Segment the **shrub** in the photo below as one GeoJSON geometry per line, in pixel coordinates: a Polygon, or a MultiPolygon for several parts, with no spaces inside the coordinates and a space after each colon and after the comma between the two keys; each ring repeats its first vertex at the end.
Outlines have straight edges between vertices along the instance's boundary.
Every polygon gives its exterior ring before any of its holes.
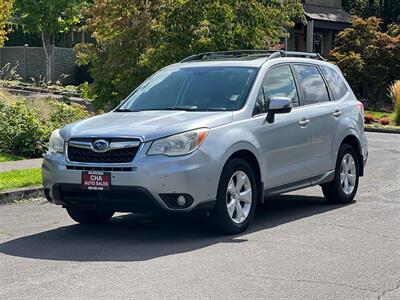
{"type": "Polygon", "coordinates": [[[7,105],[3,104],[0,113],[0,130],[1,134],[0,139],[0,152],[2,152],[29,157],[39,157],[45,150],[46,129],[44,120],[38,116],[35,110],[27,107],[27,105],[22,102],[18,102],[7,105]]]}
{"type": "Polygon", "coordinates": [[[383,125],[389,125],[390,123],[390,119],[387,117],[383,117],[378,121],[383,125]]]}
{"type": "Polygon", "coordinates": [[[366,115],[365,113],[364,120],[365,124],[370,124],[374,122],[375,120],[375,119],[372,114],[367,113],[366,115]]]}
{"type": "Polygon", "coordinates": [[[394,103],[395,107],[395,122],[397,126],[400,126],[400,80],[398,80],[392,84],[389,89],[389,93],[394,103]]]}
{"type": "Polygon", "coordinates": [[[90,96],[89,83],[87,82],[85,82],[83,83],[78,86],[78,89],[80,93],[80,97],[84,99],[88,99],[92,98],[90,96]]]}
{"type": "Polygon", "coordinates": [[[17,71],[19,64],[18,60],[14,66],[11,66],[11,63],[6,63],[0,70],[0,80],[15,81],[21,81],[22,79],[22,78],[18,73],[17,71]]]}
{"type": "Polygon", "coordinates": [[[88,118],[91,114],[87,112],[85,108],[79,104],[73,103],[69,105],[60,102],[50,101],[51,113],[49,117],[50,126],[52,130],[62,127],[66,125],[82,119],[88,118]]]}
{"type": "Polygon", "coordinates": [[[52,100],[46,99],[38,99],[26,101],[16,98],[12,101],[5,101],[0,99],[0,152],[27,157],[40,157],[46,150],[47,142],[52,131],[65,125],[90,116],[83,106],[76,104],[70,105],[52,100]]]}

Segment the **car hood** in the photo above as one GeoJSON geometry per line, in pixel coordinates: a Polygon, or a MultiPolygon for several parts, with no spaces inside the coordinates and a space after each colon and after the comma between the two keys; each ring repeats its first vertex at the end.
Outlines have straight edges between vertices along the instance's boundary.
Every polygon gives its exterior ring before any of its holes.
{"type": "Polygon", "coordinates": [[[198,112],[176,111],[141,111],[139,112],[112,112],[73,123],[61,129],[60,134],[66,140],[79,137],[100,137],[104,138],[111,137],[134,137],[139,138],[144,142],[187,131],[200,128],[210,128],[223,125],[232,122],[233,112],[198,112]]]}

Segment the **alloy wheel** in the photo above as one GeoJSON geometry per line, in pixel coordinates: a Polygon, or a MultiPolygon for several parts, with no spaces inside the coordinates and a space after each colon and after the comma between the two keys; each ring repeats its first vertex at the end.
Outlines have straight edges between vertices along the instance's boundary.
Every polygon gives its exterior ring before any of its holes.
{"type": "Polygon", "coordinates": [[[252,201],[252,188],[250,180],[246,173],[242,171],[236,171],[232,176],[229,181],[226,194],[226,203],[229,215],[232,221],[239,224],[245,221],[250,213],[252,201]]]}
{"type": "Polygon", "coordinates": [[[342,160],[340,170],[340,181],[343,192],[347,195],[350,195],[353,191],[355,187],[356,183],[356,166],[355,161],[352,155],[348,153],[346,154],[345,154],[342,160]]]}

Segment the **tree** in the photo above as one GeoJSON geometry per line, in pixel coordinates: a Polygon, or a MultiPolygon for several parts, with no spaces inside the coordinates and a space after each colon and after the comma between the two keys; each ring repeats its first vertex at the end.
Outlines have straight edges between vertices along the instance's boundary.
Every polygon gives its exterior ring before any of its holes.
{"type": "Polygon", "coordinates": [[[394,80],[400,78],[400,38],[398,26],[391,25],[389,34],[381,31],[381,20],[375,17],[364,19],[357,17],[353,17],[352,22],[352,26],[339,33],[335,48],[332,51],[332,56],[345,75],[352,87],[360,96],[368,98],[371,107],[375,109],[382,105],[387,98],[387,88],[394,80]]]}
{"type": "Polygon", "coordinates": [[[0,0],[0,47],[4,46],[4,42],[7,38],[6,35],[8,34],[10,27],[9,29],[10,20],[12,12],[13,4],[14,0],[0,0]]]}
{"type": "Polygon", "coordinates": [[[46,81],[52,81],[52,70],[51,65],[55,34],[69,31],[75,25],[79,23],[81,19],[81,10],[83,6],[87,4],[85,1],[75,0],[15,0],[15,7],[16,5],[15,16],[18,21],[17,26],[22,26],[23,30],[30,33],[35,33],[41,36],[44,51],[46,58],[46,81]]]}
{"type": "Polygon", "coordinates": [[[155,17],[155,8],[158,4],[158,1],[140,0],[96,0],[93,5],[86,10],[87,22],[86,28],[96,40],[96,44],[79,44],[75,47],[79,64],[89,64],[91,75],[95,81],[90,89],[92,98],[96,98],[95,104],[96,108],[106,108],[111,107],[123,99],[130,91],[147,77],[151,71],[146,70],[145,62],[141,62],[141,56],[150,45],[151,40],[152,22],[155,17]]]}
{"type": "Polygon", "coordinates": [[[145,57],[151,61],[158,68],[192,54],[207,51],[246,49],[269,49],[277,45],[286,34],[284,29],[293,28],[295,18],[302,18],[303,14],[302,6],[299,1],[257,0],[244,1],[230,0],[200,0],[196,1],[178,0],[165,0],[158,8],[159,14],[155,24],[155,38],[154,48],[149,49],[145,57]]]}
{"type": "Polygon", "coordinates": [[[119,102],[149,75],[164,66],[180,60],[188,55],[205,51],[211,51],[241,49],[262,49],[269,48],[279,43],[288,28],[294,27],[294,18],[303,18],[303,10],[299,0],[160,0],[156,1],[140,0],[97,0],[89,11],[91,15],[88,22],[88,29],[96,39],[97,45],[88,46],[77,46],[78,56],[82,62],[91,62],[91,73],[94,79],[92,87],[96,106],[110,108],[119,102]]]}
{"type": "Polygon", "coordinates": [[[392,23],[400,23],[400,1],[396,0],[343,0],[343,7],[352,14],[365,18],[375,16],[382,19],[385,28],[392,23]]]}

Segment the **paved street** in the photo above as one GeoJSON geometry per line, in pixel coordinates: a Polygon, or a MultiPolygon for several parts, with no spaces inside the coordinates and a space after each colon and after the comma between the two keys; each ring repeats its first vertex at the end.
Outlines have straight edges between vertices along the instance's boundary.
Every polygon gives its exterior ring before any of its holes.
{"type": "Polygon", "coordinates": [[[228,237],[219,236],[211,232],[202,218],[149,217],[130,215],[119,215],[108,224],[96,227],[79,226],[72,222],[61,208],[47,204],[44,200],[0,206],[0,299],[115,298],[154,298],[194,298],[233,299],[246,298],[301,299],[400,299],[400,135],[368,133],[370,156],[365,176],[361,181],[356,203],[344,206],[329,205],[325,203],[319,188],[313,188],[277,197],[258,209],[253,226],[245,234],[228,237]]]}

